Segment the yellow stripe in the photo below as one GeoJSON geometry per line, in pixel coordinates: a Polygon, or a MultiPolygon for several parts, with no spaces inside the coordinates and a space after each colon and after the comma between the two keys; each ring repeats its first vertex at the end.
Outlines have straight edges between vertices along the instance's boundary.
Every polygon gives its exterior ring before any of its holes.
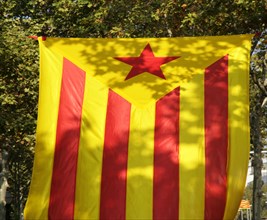
{"type": "Polygon", "coordinates": [[[155,104],[149,105],[146,109],[142,109],[132,106],[131,113],[129,146],[128,153],[127,187],[126,210],[126,219],[152,219],[153,187],[153,160],[154,138],[155,109],[155,104]]]}
{"type": "Polygon", "coordinates": [[[228,78],[229,86],[229,136],[230,138],[229,143],[227,184],[227,199],[224,220],[230,220],[235,218],[243,193],[246,178],[249,155],[249,117],[249,103],[248,99],[249,89],[249,60],[250,38],[243,48],[238,48],[229,54],[229,80],[228,78]]]}
{"type": "Polygon", "coordinates": [[[99,219],[100,201],[100,194],[102,162],[102,155],[104,142],[104,138],[106,114],[108,94],[108,88],[91,77],[87,75],[86,80],[82,117],[82,121],[80,141],[78,160],[77,176],[76,181],[75,215],[75,219],[99,219]]]}
{"type": "Polygon", "coordinates": [[[193,77],[189,83],[183,85],[180,90],[180,132],[179,157],[180,186],[179,215],[179,219],[204,219],[204,200],[205,178],[205,159],[204,136],[204,87],[203,83],[204,77],[203,73],[193,77]]]}
{"type": "Polygon", "coordinates": [[[35,150],[35,156],[32,180],[29,194],[26,206],[24,212],[25,219],[48,219],[48,212],[50,193],[50,187],[52,176],[54,153],[55,144],[59,102],[61,85],[62,69],[63,57],[55,53],[53,53],[45,47],[41,41],[39,41],[40,45],[40,53],[41,57],[40,64],[40,71],[39,104],[37,127],[37,142],[35,150]]]}

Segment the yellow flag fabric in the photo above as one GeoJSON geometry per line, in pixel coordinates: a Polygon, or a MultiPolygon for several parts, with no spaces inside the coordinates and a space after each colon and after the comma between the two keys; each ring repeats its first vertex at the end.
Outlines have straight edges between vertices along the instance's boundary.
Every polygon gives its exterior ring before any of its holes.
{"type": "Polygon", "coordinates": [[[37,131],[37,141],[31,187],[24,213],[26,219],[167,219],[203,219],[210,220],[221,219],[228,220],[235,218],[242,196],[246,177],[249,151],[249,94],[249,59],[252,34],[231,36],[170,38],[109,39],[48,38],[44,41],[39,37],[40,53],[40,86],[37,131]]]}

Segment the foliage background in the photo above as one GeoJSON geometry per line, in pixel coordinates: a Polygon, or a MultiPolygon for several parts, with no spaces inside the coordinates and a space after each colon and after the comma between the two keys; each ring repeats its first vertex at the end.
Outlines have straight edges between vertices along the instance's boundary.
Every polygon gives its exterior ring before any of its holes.
{"type": "MultiPolygon", "coordinates": [[[[189,0],[185,1],[179,0],[150,0],[144,1],[136,0],[21,0],[0,0],[0,142],[1,152],[8,151],[8,176],[9,190],[12,196],[12,220],[21,218],[29,187],[31,177],[35,139],[35,134],[37,114],[38,92],[38,43],[26,37],[33,35],[44,35],[56,37],[91,37],[95,38],[140,37],[168,37],[239,34],[250,33],[259,33],[266,29],[267,15],[267,0],[189,0]]],[[[266,34],[258,34],[254,40],[254,47],[258,49],[253,56],[251,72],[252,77],[251,84],[251,106],[253,130],[257,131],[252,134],[252,149],[259,147],[259,157],[261,157],[260,151],[263,147],[263,142],[266,131],[266,107],[261,107],[263,100],[267,97],[266,66],[266,34]]]]}

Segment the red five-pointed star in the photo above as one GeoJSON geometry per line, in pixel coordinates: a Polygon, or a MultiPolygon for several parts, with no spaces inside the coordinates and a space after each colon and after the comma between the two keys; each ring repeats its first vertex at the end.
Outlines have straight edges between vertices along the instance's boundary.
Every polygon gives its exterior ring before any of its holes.
{"type": "Polygon", "coordinates": [[[161,78],[166,79],[160,67],[162,65],[176,59],[180,57],[181,56],[161,57],[155,57],[153,52],[149,44],[150,43],[148,43],[142,52],[139,57],[115,57],[113,58],[133,66],[132,67],[132,68],[125,79],[126,80],[136,76],[145,72],[152,74],[161,78]]]}

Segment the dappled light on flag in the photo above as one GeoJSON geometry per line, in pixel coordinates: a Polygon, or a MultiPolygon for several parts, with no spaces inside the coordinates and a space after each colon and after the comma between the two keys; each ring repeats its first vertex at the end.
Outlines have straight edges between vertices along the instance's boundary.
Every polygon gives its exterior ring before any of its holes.
{"type": "Polygon", "coordinates": [[[170,219],[191,219],[222,220],[233,219],[237,213],[242,196],[246,175],[249,150],[248,97],[248,82],[249,52],[251,35],[183,38],[105,39],[81,39],[47,38],[45,42],[39,39],[41,60],[40,65],[40,90],[37,132],[37,143],[31,187],[24,213],[26,219],[122,219],[153,219],[157,220],[170,219]]]}

